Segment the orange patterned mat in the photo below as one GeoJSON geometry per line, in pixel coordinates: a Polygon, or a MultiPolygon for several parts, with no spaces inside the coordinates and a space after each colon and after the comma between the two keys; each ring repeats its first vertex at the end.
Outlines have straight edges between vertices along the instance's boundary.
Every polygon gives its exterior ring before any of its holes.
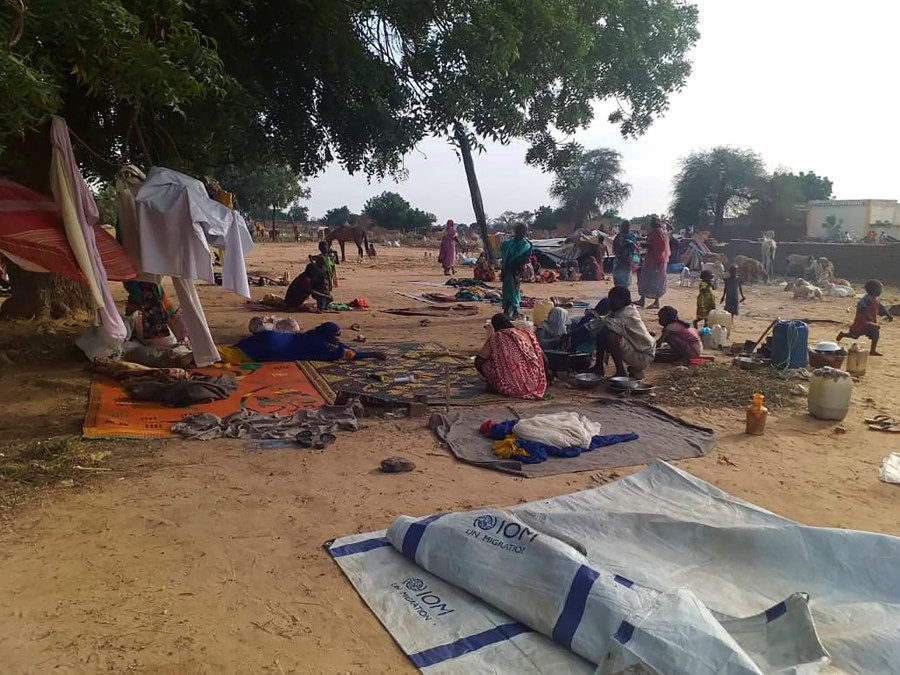
{"type": "Polygon", "coordinates": [[[170,430],[174,423],[190,415],[208,412],[222,417],[243,410],[252,410],[260,413],[288,415],[302,409],[313,409],[325,405],[325,400],[295,362],[251,364],[238,367],[209,368],[198,371],[212,375],[220,375],[227,371],[239,379],[237,391],[229,398],[186,408],[169,408],[156,403],[131,400],[120,382],[96,376],[91,385],[88,409],[83,426],[83,436],[91,438],[159,438],[176,436],[170,430]]]}

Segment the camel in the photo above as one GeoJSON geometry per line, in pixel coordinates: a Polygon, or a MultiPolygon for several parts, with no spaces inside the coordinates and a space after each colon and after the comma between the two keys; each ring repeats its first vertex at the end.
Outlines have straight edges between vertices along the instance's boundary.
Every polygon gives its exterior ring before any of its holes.
{"type": "Polygon", "coordinates": [[[365,251],[369,253],[369,245],[366,232],[362,229],[345,223],[346,224],[329,231],[325,238],[325,240],[329,247],[336,240],[339,244],[341,252],[341,261],[346,263],[345,246],[345,242],[352,242],[356,244],[358,251],[358,259],[362,260],[365,251]]]}
{"type": "Polygon", "coordinates": [[[774,267],[777,250],[777,244],[774,231],[764,231],[762,235],[761,249],[763,266],[769,279],[774,278],[775,271],[774,267]]]}

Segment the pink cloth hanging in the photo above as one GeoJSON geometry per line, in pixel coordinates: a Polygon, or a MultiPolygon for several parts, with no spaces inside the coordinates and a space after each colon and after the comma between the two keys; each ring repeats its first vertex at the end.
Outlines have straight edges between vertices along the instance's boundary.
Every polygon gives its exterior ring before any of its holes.
{"type": "Polygon", "coordinates": [[[79,265],[90,286],[101,325],[112,338],[123,341],[127,338],[128,332],[110,291],[107,274],[96,244],[94,229],[99,220],[99,212],[93,197],[76,164],[67,125],[63,117],[53,116],[51,126],[51,141],[53,148],[50,176],[53,193],[62,214],[68,240],[79,265]]]}

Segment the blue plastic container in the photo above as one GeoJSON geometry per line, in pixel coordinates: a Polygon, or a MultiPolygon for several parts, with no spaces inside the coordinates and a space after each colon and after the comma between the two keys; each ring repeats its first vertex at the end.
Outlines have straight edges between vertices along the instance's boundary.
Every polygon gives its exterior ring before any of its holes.
{"type": "Polygon", "coordinates": [[[809,334],[807,324],[800,320],[778,321],[773,329],[772,352],[772,366],[779,369],[790,369],[805,368],[808,364],[808,340],[809,334]]]}
{"type": "Polygon", "coordinates": [[[679,263],[669,263],[667,266],[667,274],[681,274],[686,264],[678,262],[679,263]]]}

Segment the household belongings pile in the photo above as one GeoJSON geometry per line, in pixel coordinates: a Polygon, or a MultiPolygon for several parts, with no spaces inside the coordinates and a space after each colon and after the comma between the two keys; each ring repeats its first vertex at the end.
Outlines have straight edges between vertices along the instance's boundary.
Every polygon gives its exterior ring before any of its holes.
{"type": "Polygon", "coordinates": [[[572,458],[596,449],[639,439],[638,434],[631,433],[601,435],[601,424],[575,412],[565,411],[557,413],[537,415],[527,418],[506,420],[502,422],[485,421],[480,429],[485,436],[493,440],[493,451],[499,458],[508,459],[513,457],[525,464],[535,464],[545,462],[550,456],[572,458]]]}
{"type": "Polygon", "coordinates": [[[900,658],[900,567],[900,538],[877,534],[803,526],[738,499],[661,461],[638,473],[596,489],[516,506],[507,510],[487,509],[421,518],[399,517],[387,531],[347,536],[330,543],[329,551],[364,600],[418,668],[429,673],[565,673],[604,674],[638,672],[677,675],[843,672],[880,674],[896,671],[900,658]]]}

